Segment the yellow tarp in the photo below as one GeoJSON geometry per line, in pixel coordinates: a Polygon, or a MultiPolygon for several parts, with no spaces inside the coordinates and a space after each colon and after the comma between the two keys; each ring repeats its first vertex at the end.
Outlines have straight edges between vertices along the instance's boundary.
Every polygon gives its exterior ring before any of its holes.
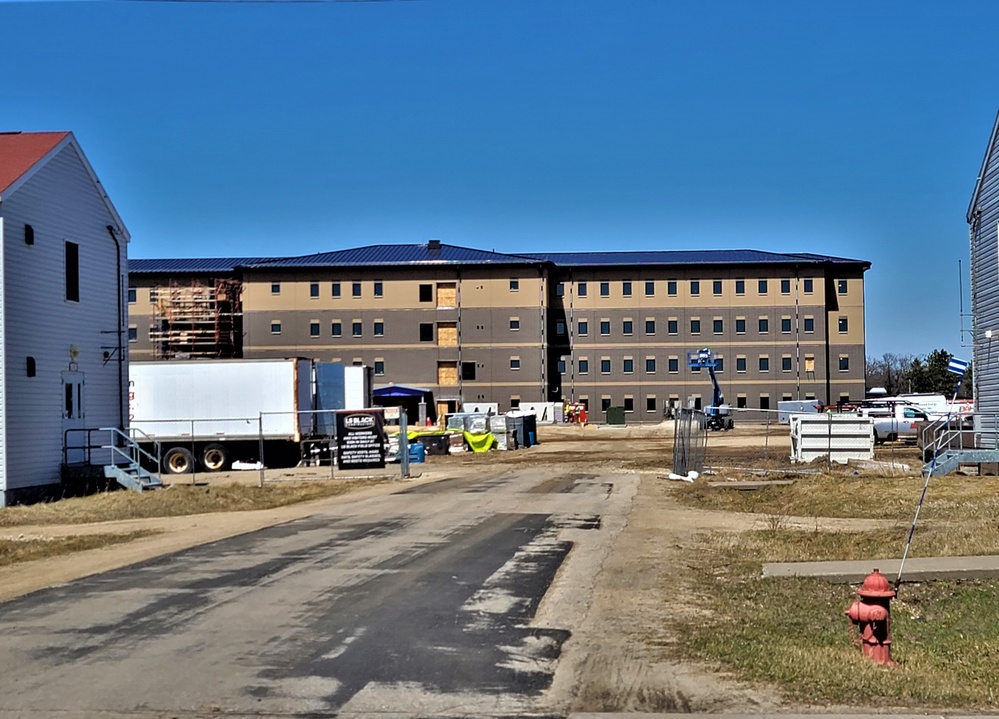
{"type": "Polygon", "coordinates": [[[489,451],[497,442],[496,437],[491,433],[474,435],[466,431],[463,433],[465,441],[472,451],[478,453],[489,451]]]}

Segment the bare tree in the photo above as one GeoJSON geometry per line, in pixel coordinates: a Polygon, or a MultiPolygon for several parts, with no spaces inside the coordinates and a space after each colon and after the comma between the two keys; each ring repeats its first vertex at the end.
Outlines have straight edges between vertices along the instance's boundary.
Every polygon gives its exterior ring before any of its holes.
{"type": "Polygon", "coordinates": [[[891,353],[886,353],[879,358],[868,358],[866,362],[866,382],[868,389],[875,387],[883,387],[889,396],[909,391],[909,375],[915,358],[911,355],[902,355],[891,353]]]}

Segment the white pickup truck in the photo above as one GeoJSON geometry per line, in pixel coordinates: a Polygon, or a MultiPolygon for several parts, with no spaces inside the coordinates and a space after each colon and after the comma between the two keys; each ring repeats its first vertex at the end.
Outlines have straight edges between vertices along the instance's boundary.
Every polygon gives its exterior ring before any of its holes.
{"type": "Polygon", "coordinates": [[[912,441],[917,440],[919,424],[928,421],[929,417],[927,410],[904,399],[895,399],[885,398],[865,402],[857,411],[858,415],[872,418],[874,425],[874,437],[875,443],[904,439],[912,441]]]}

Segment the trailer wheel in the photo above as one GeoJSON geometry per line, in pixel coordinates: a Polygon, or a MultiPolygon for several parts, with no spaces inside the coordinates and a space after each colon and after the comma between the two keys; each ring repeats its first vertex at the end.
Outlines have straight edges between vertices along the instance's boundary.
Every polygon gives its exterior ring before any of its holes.
{"type": "Polygon", "coordinates": [[[227,449],[223,445],[216,443],[212,443],[203,448],[201,454],[201,463],[204,469],[209,472],[216,472],[224,469],[228,461],[227,449]]]}
{"type": "Polygon", "coordinates": [[[168,474],[185,474],[192,473],[194,468],[194,458],[191,452],[187,449],[183,447],[171,447],[164,455],[162,460],[164,472],[168,474]]]}

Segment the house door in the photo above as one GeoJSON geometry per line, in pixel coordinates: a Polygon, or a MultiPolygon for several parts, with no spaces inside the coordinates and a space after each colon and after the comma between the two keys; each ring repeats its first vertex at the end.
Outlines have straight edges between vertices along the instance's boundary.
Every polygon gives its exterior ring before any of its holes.
{"type": "Polygon", "coordinates": [[[62,405],[63,417],[62,421],[63,439],[67,448],[66,459],[67,463],[82,463],[86,461],[86,452],[84,448],[86,443],[86,432],[69,430],[81,430],[85,427],[84,396],[84,373],[71,371],[62,372],[62,405]]]}

